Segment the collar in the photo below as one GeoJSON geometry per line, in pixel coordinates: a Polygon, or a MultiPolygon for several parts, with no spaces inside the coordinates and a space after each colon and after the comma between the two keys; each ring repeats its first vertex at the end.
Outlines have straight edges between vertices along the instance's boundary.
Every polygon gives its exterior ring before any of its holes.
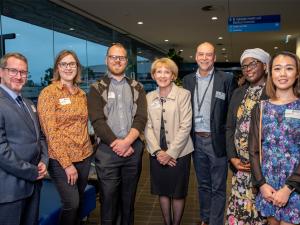
{"type": "Polygon", "coordinates": [[[19,93],[17,93],[13,91],[3,84],[0,84],[0,87],[2,87],[4,91],[8,93],[10,97],[14,99],[15,100],[17,96],[22,95],[19,93]]]}
{"type": "Polygon", "coordinates": [[[126,76],[125,77],[125,73],[121,75],[122,79],[119,81],[115,79],[115,75],[114,75],[110,72],[108,72],[108,76],[111,80],[112,79],[118,82],[124,81],[123,80],[126,76]]]}
{"type": "Polygon", "coordinates": [[[199,71],[199,67],[197,70],[196,74],[196,78],[204,79],[211,78],[209,77],[213,74],[214,70],[214,66],[209,72],[207,76],[202,76],[199,71]]]}
{"type": "MultiPolygon", "coordinates": [[[[176,96],[177,91],[178,93],[178,88],[176,84],[175,85],[173,81],[172,84],[172,88],[170,92],[166,98],[167,99],[175,100],[176,96]]],[[[159,93],[159,86],[155,91],[154,99],[158,99],[160,98],[159,93]]]]}
{"type": "MultiPolygon", "coordinates": [[[[59,81],[53,81],[52,84],[60,90],[67,90],[69,93],[69,91],[66,85],[63,84],[59,81]]],[[[77,85],[74,85],[75,89],[75,93],[73,94],[77,94],[79,91],[79,89],[77,85]]]]}

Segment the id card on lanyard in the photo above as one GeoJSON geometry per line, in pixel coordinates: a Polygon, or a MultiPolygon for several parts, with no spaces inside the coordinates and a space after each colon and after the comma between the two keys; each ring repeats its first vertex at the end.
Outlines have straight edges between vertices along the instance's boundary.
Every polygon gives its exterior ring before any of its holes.
{"type": "Polygon", "coordinates": [[[202,107],[205,97],[212,80],[214,76],[215,71],[212,72],[214,73],[212,73],[208,84],[207,87],[206,87],[201,100],[200,102],[199,97],[199,93],[198,82],[196,79],[196,88],[197,94],[196,96],[198,109],[198,113],[196,117],[195,118],[195,123],[201,124],[202,125],[204,124],[204,120],[203,115],[200,115],[200,111],[202,107]]]}

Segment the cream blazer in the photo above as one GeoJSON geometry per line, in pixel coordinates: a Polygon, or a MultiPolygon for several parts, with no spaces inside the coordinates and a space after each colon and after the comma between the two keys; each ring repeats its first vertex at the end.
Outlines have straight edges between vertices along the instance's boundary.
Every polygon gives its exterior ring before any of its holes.
{"type": "Polygon", "coordinates": [[[173,83],[171,91],[167,97],[165,102],[162,107],[160,100],[158,89],[147,94],[148,114],[148,119],[147,124],[145,130],[145,134],[146,144],[148,152],[152,155],[155,151],[160,150],[160,138],[161,116],[162,111],[164,110],[163,115],[165,122],[165,132],[168,148],[166,152],[170,156],[175,159],[186,155],[190,153],[194,150],[192,142],[190,135],[192,124],[192,116],[191,97],[190,92],[184,89],[177,86],[173,83]]]}

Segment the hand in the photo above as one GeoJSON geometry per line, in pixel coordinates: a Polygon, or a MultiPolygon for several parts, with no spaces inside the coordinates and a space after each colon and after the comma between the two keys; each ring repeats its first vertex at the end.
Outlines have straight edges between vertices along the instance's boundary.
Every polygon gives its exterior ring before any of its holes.
{"type": "Polygon", "coordinates": [[[284,187],[280,189],[275,193],[274,192],[273,199],[273,204],[279,207],[284,207],[288,201],[289,197],[292,192],[286,185],[284,187]]]}
{"type": "Polygon", "coordinates": [[[68,184],[73,185],[75,184],[78,178],[78,174],[76,168],[75,169],[74,165],[71,165],[65,168],[65,172],[67,176],[67,180],[68,184]]]}
{"type": "Polygon", "coordinates": [[[250,172],[250,163],[245,164],[238,158],[231,158],[230,160],[231,162],[237,170],[246,172],[250,172]]]}
{"type": "Polygon", "coordinates": [[[122,156],[124,157],[128,157],[132,155],[134,153],[134,149],[130,146],[124,153],[122,156]]]}
{"type": "Polygon", "coordinates": [[[37,180],[43,179],[47,173],[47,168],[44,162],[39,162],[38,167],[38,175],[37,180]]]}
{"type": "Polygon", "coordinates": [[[159,151],[157,155],[155,156],[157,156],[157,160],[158,160],[160,164],[165,165],[167,165],[170,160],[171,160],[171,156],[166,153],[166,152],[162,150],[163,151],[159,151]]]}
{"type": "Polygon", "coordinates": [[[171,158],[167,164],[172,167],[175,167],[177,162],[175,159],[171,158]]]}
{"type": "Polygon", "coordinates": [[[117,139],[113,141],[110,146],[115,153],[120,156],[123,156],[127,150],[128,150],[131,145],[132,144],[128,143],[125,139],[117,139]]]}
{"type": "Polygon", "coordinates": [[[266,201],[271,202],[273,201],[273,197],[276,192],[276,191],[273,187],[268,184],[264,183],[266,184],[264,184],[259,188],[262,195],[262,196],[266,201]]]}

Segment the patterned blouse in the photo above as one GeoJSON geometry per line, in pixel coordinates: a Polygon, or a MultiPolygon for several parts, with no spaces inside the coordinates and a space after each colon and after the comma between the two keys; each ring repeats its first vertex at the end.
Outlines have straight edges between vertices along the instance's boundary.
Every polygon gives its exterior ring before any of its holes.
{"type": "Polygon", "coordinates": [[[77,88],[74,94],[71,94],[67,88],[59,82],[53,82],[52,84],[42,90],[38,100],[38,108],[37,106],[41,126],[46,136],[48,144],[49,157],[58,161],[64,169],[69,166],[74,162],[79,162],[86,158],[92,154],[92,146],[89,138],[88,129],[88,118],[86,94],[79,88],[77,88]]]}
{"type": "Polygon", "coordinates": [[[251,112],[254,106],[259,102],[262,91],[264,86],[262,85],[258,85],[260,86],[250,87],[248,88],[244,98],[240,105],[238,109],[237,116],[237,122],[234,141],[235,139],[235,145],[237,152],[239,158],[240,158],[243,163],[249,163],[248,141],[249,130],[251,118],[251,112]]]}

